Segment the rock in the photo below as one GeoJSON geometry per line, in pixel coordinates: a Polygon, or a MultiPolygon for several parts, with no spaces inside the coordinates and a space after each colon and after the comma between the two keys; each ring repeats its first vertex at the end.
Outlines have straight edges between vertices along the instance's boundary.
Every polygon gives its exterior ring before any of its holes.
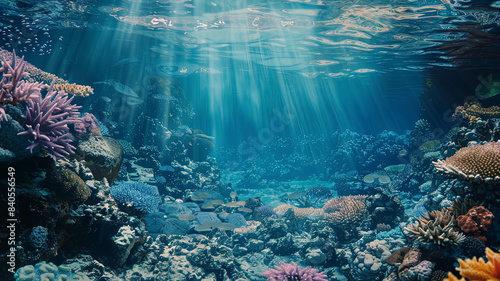
{"type": "Polygon", "coordinates": [[[88,140],[82,141],[78,144],[75,157],[78,160],[85,160],[88,167],[92,172],[96,180],[101,180],[106,177],[110,184],[114,181],[117,176],[123,160],[122,149],[120,143],[114,139],[109,137],[90,136],[88,140]]]}
{"type": "Polygon", "coordinates": [[[112,237],[114,249],[113,253],[115,258],[115,263],[120,266],[125,262],[129,255],[131,250],[135,244],[139,240],[139,236],[137,236],[135,231],[128,225],[126,226],[122,226],[118,231],[116,235],[112,237]]]}
{"type": "Polygon", "coordinates": [[[380,262],[377,262],[373,264],[370,268],[371,271],[374,272],[378,272],[380,269],[382,265],[380,262]]]}
{"type": "Polygon", "coordinates": [[[308,263],[314,265],[319,265],[325,262],[326,260],[326,255],[319,249],[307,249],[307,252],[305,258],[308,263]]]}
{"type": "Polygon", "coordinates": [[[365,257],[363,262],[366,267],[371,267],[374,263],[374,257],[372,255],[368,254],[365,257]]]}
{"type": "Polygon", "coordinates": [[[260,240],[254,239],[250,239],[247,246],[248,250],[253,251],[255,252],[260,251],[264,248],[264,242],[260,240]]]}
{"type": "Polygon", "coordinates": [[[83,203],[90,197],[91,193],[90,189],[80,177],[76,173],[69,169],[54,163],[51,168],[51,169],[47,171],[47,177],[46,179],[49,186],[53,187],[58,197],[63,200],[68,201],[79,203],[83,203]]]}

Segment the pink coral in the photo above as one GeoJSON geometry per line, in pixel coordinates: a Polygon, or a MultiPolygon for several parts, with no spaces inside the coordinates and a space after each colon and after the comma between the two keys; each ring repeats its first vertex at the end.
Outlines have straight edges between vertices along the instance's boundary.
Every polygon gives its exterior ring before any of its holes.
{"type": "Polygon", "coordinates": [[[285,281],[289,280],[302,281],[327,281],[327,276],[322,273],[318,273],[318,270],[310,267],[307,267],[303,269],[299,268],[296,263],[287,264],[282,262],[280,266],[275,266],[276,269],[269,269],[262,274],[267,277],[268,277],[267,281],[285,281]]]}
{"type": "Polygon", "coordinates": [[[3,72],[3,76],[0,82],[0,121],[7,119],[5,111],[1,105],[9,103],[15,106],[20,103],[40,96],[40,90],[46,86],[39,83],[30,83],[20,80],[29,75],[25,70],[26,64],[24,61],[24,57],[20,59],[17,58],[14,53],[10,62],[8,62],[4,54],[2,57],[2,67],[0,67],[0,72],[3,72]]]}

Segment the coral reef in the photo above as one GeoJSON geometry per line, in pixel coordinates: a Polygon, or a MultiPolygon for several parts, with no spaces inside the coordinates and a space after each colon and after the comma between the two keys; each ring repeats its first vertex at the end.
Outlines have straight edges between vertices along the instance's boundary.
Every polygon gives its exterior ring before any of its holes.
{"type": "Polygon", "coordinates": [[[500,183],[500,142],[489,142],[491,143],[473,145],[462,148],[452,156],[447,158],[444,160],[439,160],[433,163],[437,170],[448,174],[452,174],[461,178],[477,182],[494,183],[500,183]]]}
{"type": "MultiPolygon", "coordinates": [[[[27,74],[24,78],[28,83],[39,84],[46,84],[50,85],[53,81],[55,84],[55,91],[64,90],[70,94],[81,97],[86,97],[94,92],[93,88],[89,86],[83,86],[75,84],[71,84],[67,81],[52,74],[44,71],[26,62],[25,65],[25,73],[27,74]]],[[[15,54],[2,49],[0,49],[0,55],[8,60],[16,59],[15,54]]]]}
{"type": "Polygon", "coordinates": [[[491,118],[496,118],[500,117],[500,106],[493,106],[486,108],[482,107],[479,103],[475,102],[468,102],[461,106],[456,106],[455,112],[453,116],[455,119],[467,121],[469,125],[473,125],[480,120],[483,120],[491,118]]]}

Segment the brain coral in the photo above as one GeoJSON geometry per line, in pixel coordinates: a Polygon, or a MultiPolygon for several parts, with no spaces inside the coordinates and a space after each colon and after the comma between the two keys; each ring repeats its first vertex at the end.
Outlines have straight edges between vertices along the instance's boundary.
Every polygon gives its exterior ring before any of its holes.
{"type": "Polygon", "coordinates": [[[461,178],[476,182],[480,182],[500,184],[500,142],[490,142],[490,143],[474,145],[462,148],[456,153],[454,155],[443,160],[439,160],[433,163],[438,171],[455,175],[461,178]]]}

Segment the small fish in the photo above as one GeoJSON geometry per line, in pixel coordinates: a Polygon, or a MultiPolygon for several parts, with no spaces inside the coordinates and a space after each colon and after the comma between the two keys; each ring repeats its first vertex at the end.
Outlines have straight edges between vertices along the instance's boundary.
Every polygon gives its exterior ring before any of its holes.
{"type": "Polygon", "coordinates": [[[156,94],[152,96],[155,99],[169,101],[175,101],[178,100],[174,97],[170,95],[160,94],[156,94]]]}
{"type": "Polygon", "coordinates": [[[128,64],[137,63],[141,62],[142,61],[137,58],[133,57],[129,58],[125,58],[121,59],[117,62],[110,66],[114,67],[128,64]]]}
{"type": "Polygon", "coordinates": [[[112,86],[115,90],[129,97],[131,97],[139,99],[139,95],[132,90],[133,89],[125,85],[114,80],[109,79],[102,81],[94,82],[94,84],[104,84],[112,86]]]}
{"type": "Polygon", "coordinates": [[[128,97],[127,97],[126,101],[128,105],[133,106],[138,105],[144,103],[144,100],[139,98],[131,97],[132,96],[128,97]]]}

